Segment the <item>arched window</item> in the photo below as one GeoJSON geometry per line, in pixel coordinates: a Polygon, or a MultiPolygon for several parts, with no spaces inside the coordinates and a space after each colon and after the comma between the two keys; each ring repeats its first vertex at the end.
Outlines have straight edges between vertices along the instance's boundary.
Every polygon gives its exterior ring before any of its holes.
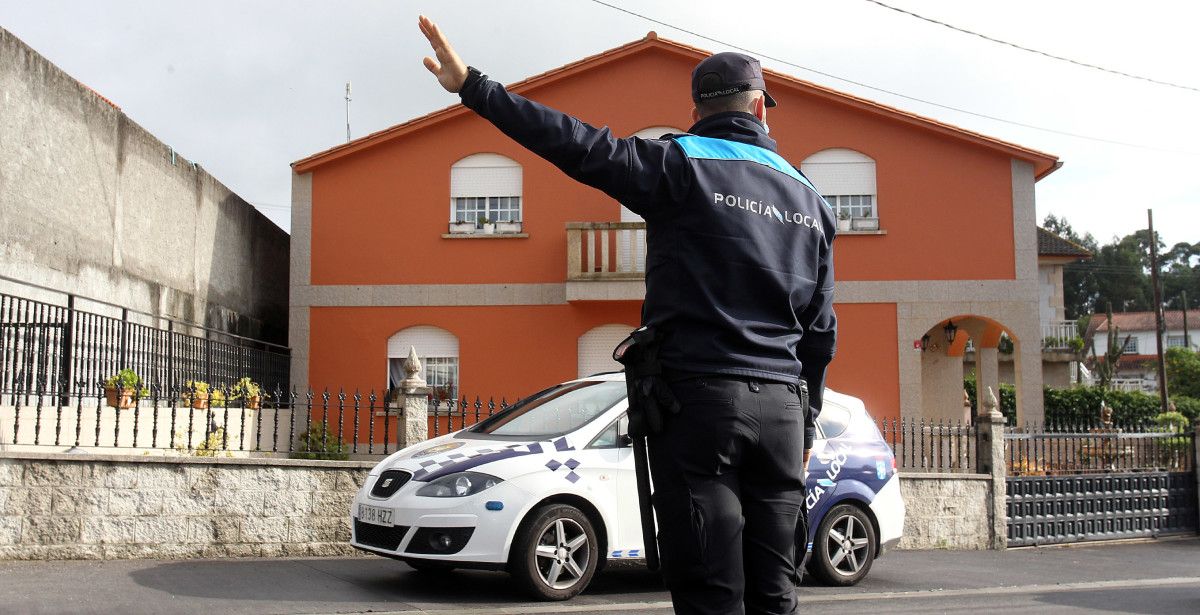
{"type": "MultiPolygon", "coordinates": [[[[817,152],[802,162],[801,169],[834,210],[840,220],[848,219],[861,219],[873,221],[874,228],[878,228],[878,216],[876,192],[876,164],[873,159],[857,151],[841,148],[833,148],[817,152]]],[[[862,229],[870,228],[870,223],[864,225],[856,223],[854,227],[862,229]]]]}
{"type": "Polygon", "coordinates": [[[522,219],[522,167],[515,161],[502,155],[491,153],[479,153],[465,157],[451,166],[451,190],[450,223],[472,223],[481,228],[485,218],[492,223],[518,224],[522,219]]]}
{"type": "Polygon", "coordinates": [[[622,365],[612,359],[613,349],[633,331],[634,327],[623,324],[607,324],[592,329],[583,334],[578,341],[578,370],[579,378],[602,372],[622,370],[622,365]]]}
{"type": "Polygon", "coordinates": [[[409,354],[410,348],[415,348],[422,365],[421,375],[435,396],[442,399],[454,399],[460,390],[459,382],[459,343],[457,337],[448,331],[434,326],[422,325],[403,329],[392,335],[388,340],[388,375],[389,387],[396,388],[405,377],[403,363],[409,354]]]}

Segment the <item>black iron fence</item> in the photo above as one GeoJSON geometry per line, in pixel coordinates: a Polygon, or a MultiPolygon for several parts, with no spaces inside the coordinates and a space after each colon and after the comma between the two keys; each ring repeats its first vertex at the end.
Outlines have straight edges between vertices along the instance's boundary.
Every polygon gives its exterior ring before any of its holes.
{"type": "Polygon", "coordinates": [[[977,452],[979,444],[979,429],[974,425],[949,421],[925,419],[882,419],[879,424],[880,431],[885,441],[891,446],[898,470],[914,472],[929,472],[978,473],[977,452]]]}
{"type": "Polygon", "coordinates": [[[59,396],[62,406],[81,381],[89,391],[124,368],[134,370],[146,387],[156,386],[165,391],[179,387],[190,380],[231,384],[245,377],[271,389],[287,390],[290,367],[290,350],[286,347],[155,316],[92,300],[85,301],[109,308],[119,317],[76,309],[77,297],[68,294],[64,306],[6,294],[0,294],[0,403],[28,404],[33,390],[59,396]]]}
{"type": "Polygon", "coordinates": [[[1175,472],[1193,471],[1195,436],[1189,425],[1133,425],[1124,427],[1104,426],[1025,425],[1019,428],[1009,428],[1005,433],[1005,457],[1009,476],[1055,476],[1073,474],[1162,471],[1175,472]]]}
{"type": "MultiPolygon", "coordinates": [[[[299,458],[346,459],[355,456],[385,455],[405,446],[404,397],[395,390],[369,391],[291,391],[242,387],[170,388],[153,385],[143,390],[123,391],[92,386],[81,380],[68,395],[70,404],[59,404],[60,392],[17,390],[15,398],[28,398],[32,403],[0,406],[0,448],[55,447],[95,452],[133,452],[206,456],[257,456],[286,455],[299,458]]],[[[465,397],[460,400],[424,399],[430,437],[460,430],[510,407],[508,401],[465,397]]]]}
{"type": "Polygon", "coordinates": [[[479,422],[511,406],[504,397],[500,402],[496,402],[494,397],[489,397],[486,402],[477,396],[472,403],[465,395],[460,400],[450,399],[439,399],[429,396],[427,402],[430,423],[429,432],[432,437],[460,430],[479,422]]]}

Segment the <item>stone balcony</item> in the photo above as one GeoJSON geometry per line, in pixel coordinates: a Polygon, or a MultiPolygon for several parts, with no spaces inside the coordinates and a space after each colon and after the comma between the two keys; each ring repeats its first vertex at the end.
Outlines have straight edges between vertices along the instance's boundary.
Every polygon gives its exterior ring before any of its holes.
{"type": "Polygon", "coordinates": [[[643,300],[645,288],[646,231],[645,222],[572,222],[567,224],[567,260],[566,297],[568,301],[643,300]]]}

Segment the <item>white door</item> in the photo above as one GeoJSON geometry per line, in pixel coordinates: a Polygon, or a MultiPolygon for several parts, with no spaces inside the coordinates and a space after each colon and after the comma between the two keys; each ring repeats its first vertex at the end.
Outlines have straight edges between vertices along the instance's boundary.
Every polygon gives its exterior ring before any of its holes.
{"type": "Polygon", "coordinates": [[[623,324],[611,324],[600,326],[590,330],[580,337],[578,343],[578,374],[580,378],[599,373],[618,371],[622,370],[622,365],[612,359],[612,353],[616,346],[632,332],[634,327],[623,324]]]}

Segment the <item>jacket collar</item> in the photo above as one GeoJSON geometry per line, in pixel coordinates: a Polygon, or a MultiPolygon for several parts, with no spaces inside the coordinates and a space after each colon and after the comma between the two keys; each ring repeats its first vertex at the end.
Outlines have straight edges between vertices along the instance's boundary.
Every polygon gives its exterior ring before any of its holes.
{"type": "Polygon", "coordinates": [[[767,135],[765,127],[754,115],[743,112],[734,111],[718,113],[699,120],[687,131],[691,134],[734,141],[754,145],[777,153],[777,143],[767,135]]]}

